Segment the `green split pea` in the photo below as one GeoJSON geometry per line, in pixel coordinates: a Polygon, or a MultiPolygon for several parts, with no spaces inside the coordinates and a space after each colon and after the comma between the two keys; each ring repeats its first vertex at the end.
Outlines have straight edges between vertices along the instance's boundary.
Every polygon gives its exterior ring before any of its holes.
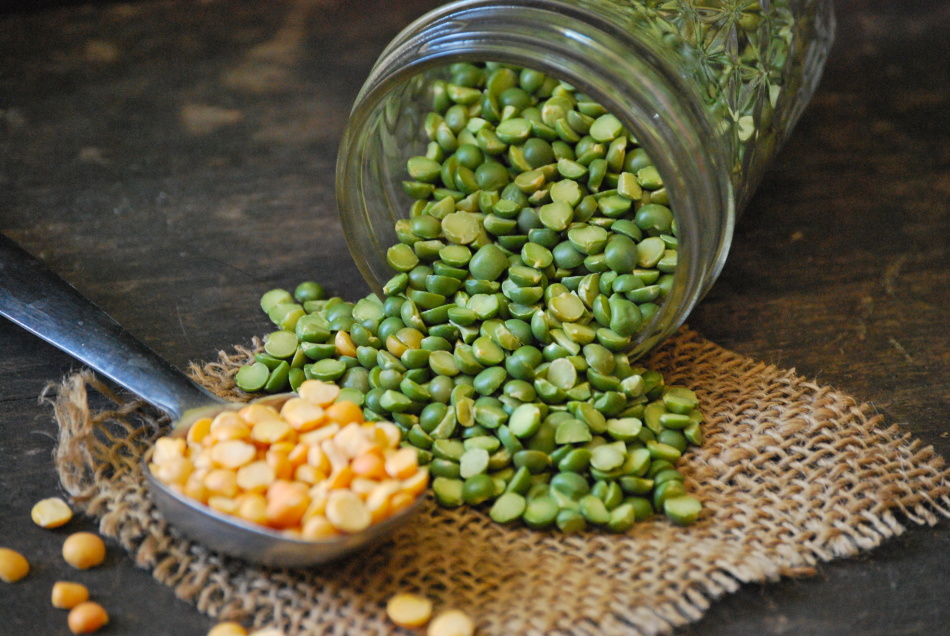
{"type": "Polygon", "coordinates": [[[367,418],[393,420],[430,471],[434,496],[442,506],[485,506],[493,521],[576,532],[592,527],[624,533],[636,522],[660,512],[679,525],[694,522],[702,508],[689,493],[675,464],[690,446],[702,443],[702,417],[694,391],[666,384],[660,374],[632,364],[626,353],[637,335],[649,326],[672,289],[677,261],[677,227],[659,172],[619,119],[573,87],[533,70],[503,65],[450,65],[446,78],[432,83],[432,110],[424,119],[425,153],[408,159],[403,189],[412,202],[407,217],[395,223],[398,240],[385,255],[395,274],[384,286],[385,299],[372,295],[353,303],[330,298],[314,282],[265,294],[260,305],[279,329],[268,336],[254,363],[240,369],[235,382],[246,391],[295,389],[308,377],[334,382],[343,388],[340,397],[360,403],[367,418]]]}

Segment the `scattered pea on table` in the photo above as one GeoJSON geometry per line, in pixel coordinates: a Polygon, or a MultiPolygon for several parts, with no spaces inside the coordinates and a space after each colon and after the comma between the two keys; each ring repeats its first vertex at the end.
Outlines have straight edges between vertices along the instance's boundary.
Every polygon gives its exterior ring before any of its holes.
{"type": "Polygon", "coordinates": [[[6,583],[14,583],[26,577],[31,569],[28,560],[20,553],[10,548],[0,547],[0,580],[6,583]]]}
{"type": "Polygon", "coordinates": [[[395,595],[387,601],[386,610],[388,617],[397,625],[409,628],[417,628],[426,625],[432,616],[433,606],[430,600],[423,596],[411,593],[401,593],[395,595]]]}
{"type": "Polygon", "coordinates": [[[89,591],[87,587],[80,583],[61,581],[57,581],[52,588],[51,597],[51,602],[54,607],[60,609],[71,609],[84,602],[89,599],[89,591]]]}
{"type": "Polygon", "coordinates": [[[96,632],[109,622],[108,612],[98,603],[91,601],[86,601],[77,605],[71,609],[68,615],[67,620],[70,631],[74,634],[87,634],[96,632]]]}
{"type": "Polygon", "coordinates": [[[65,561],[74,568],[84,570],[98,566],[104,561],[106,554],[106,548],[104,542],[98,535],[88,532],[78,532],[69,536],[63,543],[62,554],[65,561]]]}
{"type": "Polygon", "coordinates": [[[248,634],[247,630],[239,623],[229,621],[216,624],[212,627],[206,636],[247,636],[248,634]]]}
{"type": "Polygon", "coordinates": [[[52,497],[40,501],[35,504],[31,511],[31,518],[38,526],[49,529],[60,527],[72,519],[72,511],[68,504],[60,498],[56,497],[52,497]]]}

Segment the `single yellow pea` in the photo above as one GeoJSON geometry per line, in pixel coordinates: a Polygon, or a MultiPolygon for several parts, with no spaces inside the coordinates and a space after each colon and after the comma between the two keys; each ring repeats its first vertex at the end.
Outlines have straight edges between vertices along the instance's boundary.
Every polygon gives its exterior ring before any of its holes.
{"type": "Polygon", "coordinates": [[[349,490],[335,490],[330,493],[327,503],[326,517],[339,531],[354,533],[366,529],[371,523],[371,515],[365,504],[356,494],[349,490]]]}
{"type": "Polygon", "coordinates": [[[63,557],[68,564],[78,569],[88,569],[99,565],[104,561],[106,553],[105,544],[99,536],[89,532],[79,532],[71,535],[64,542],[62,551],[63,557]]]}
{"type": "Polygon", "coordinates": [[[84,602],[89,599],[89,592],[86,586],[79,583],[62,581],[57,581],[52,588],[51,601],[54,607],[60,609],[71,609],[84,602]]]}
{"type": "Polygon", "coordinates": [[[8,583],[12,583],[20,580],[26,576],[29,572],[30,568],[28,561],[23,555],[16,551],[8,548],[0,548],[0,580],[8,583]]]}
{"type": "Polygon", "coordinates": [[[235,622],[222,622],[212,627],[206,636],[247,636],[247,631],[243,626],[235,622]]]}
{"type": "Polygon", "coordinates": [[[473,636],[475,632],[475,626],[473,621],[465,612],[455,609],[441,611],[430,623],[427,632],[427,636],[473,636]]]}
{"type": "Polygon", "coordinates": [[[430,600],[420,595],[411,593],[399,593],[390,598],[387,603],[386,610],[388,617],[399,626],[410,628],[416,628],[424,625],[431,619],[433,606],[430,600]]]}
{"type": "Polygon", "coordinates": [[[86,601],[76,606],[70,610],[67,620],[70,631],[74,634],[87,634],[96,632],[108,623],[108,615],[105,609],[96,602],[86,601]]]}
{"type": "Polygon", "coordinates": [[[337,385],[330,383],[326,383],[316,380],[307,380],[298,388],[298,392],[301,397],[311,402],[320,406],[327,406],[333,403],[340,393],[340,389],[337,385]]]}
{"type": "Polygon", "coordinates": [[[38,526],[49,529],[60,527],[72,519],[72,511],[68,504],[62,499],[57,497],[52,497],[40,501],[35,504],[31,511],[31,518],[38,526]]]}
{"type": "Polygon", "coordinates": [[[409,447],[405,447],[395,451],[386,458],[385,469],[389,476],[398,479],[406,479],[415,474],[418,469],[418,454],[415,448],[409,447]]]}

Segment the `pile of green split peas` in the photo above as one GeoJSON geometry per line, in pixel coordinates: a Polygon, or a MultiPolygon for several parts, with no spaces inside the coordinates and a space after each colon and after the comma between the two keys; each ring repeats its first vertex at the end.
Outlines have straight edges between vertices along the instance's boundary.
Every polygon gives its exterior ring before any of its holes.
{"type": "Polygon", "coordinates": [[[690,524],[700,515],[702,505],[685,490],[676,462],[689,446],[702,443],[697,396],[686,387],[666,386],[660,373],[631,365],[627,353],[633,336],[648,325],[671,288],[677,257],[676,227],[659,174],[618,119],[570,86],[531,69],[461,63],[449,67],[450,77],[433,84],[433,111],[425,118],[426,154],[408,159],[405,192],[415,199],[406,218],[395,223],[399,242],[388,250],[387,259],[395,274],[384,287],[384,300],[373,294],[354,303],[325,297],[321,286],[307,281],[291,292],[277,288],[264,294],[260,305],[280,329],[268,335],[255,363],[240,369],[235,380],[244,391],[283,391],[311,378],[339,384],[340,398],[361,404],[367,418],[393,420],[430,471],[434,496],[441,506],[485,505],[494,521],[574,532],[593,526],[619,533],[660,511],[677,524],[690,524]]]}

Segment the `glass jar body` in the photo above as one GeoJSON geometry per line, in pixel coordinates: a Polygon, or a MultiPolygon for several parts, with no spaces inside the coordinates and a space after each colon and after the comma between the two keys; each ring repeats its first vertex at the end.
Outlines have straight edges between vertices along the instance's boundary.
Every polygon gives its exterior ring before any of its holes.
{"type": "Polygon", "coordinates": [[[744,0],[576,0],[569,2],[545,0],[469,0],[449,3],[408,26],[383,52],[358,97],[339,153],[337,193],[341,219],[351,251],[366,280],[378,294],[392,273],[385,258],[387,248],[396,243],[395,221],[408,215],[410,200],[402,191],[407,158],[425,153],[423,121],[430,107],[433,81],[446,78],[448,65],[459,62],[497,62],[532,68],[569,83],[599,102],[619,119],[651,157],[662,178],[678,227],[679,257],[673,285],[652,323],[638,334],[631,353],[636,357],[673,332],[715,281],[728,252],[736,216],[746,204],[772,158],[793,127],[816,85],[834,33],[831,3],[826,0],[778,0],[755,2],[744,0]]]}

